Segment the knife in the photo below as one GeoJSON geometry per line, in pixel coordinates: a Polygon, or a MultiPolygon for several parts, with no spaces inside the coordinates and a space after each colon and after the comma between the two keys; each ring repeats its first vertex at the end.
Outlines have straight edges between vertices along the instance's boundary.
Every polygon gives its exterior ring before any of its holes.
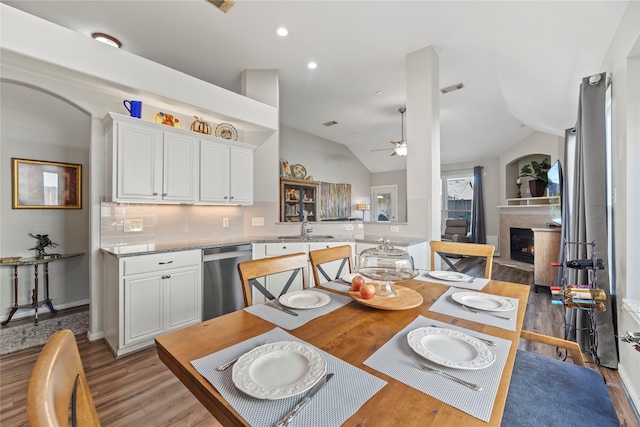
{"type": "Polygon", "coordinates": [[[306,405],[319,390],[335,375],[333,373],[329,373],[318,381],[304,398],[288,413],[279,421],[275,425],[275,427],[284,427],[288,425],[302,408],[306,405]]]}
{"type": "Polygon", "coordinates": [[[281,306],[273,302],[269,302],[271,301],[265,303],[265,305],[266,305],[284,312],[294,316],[298,316],[298,313],[295,312],[281,306]]]}

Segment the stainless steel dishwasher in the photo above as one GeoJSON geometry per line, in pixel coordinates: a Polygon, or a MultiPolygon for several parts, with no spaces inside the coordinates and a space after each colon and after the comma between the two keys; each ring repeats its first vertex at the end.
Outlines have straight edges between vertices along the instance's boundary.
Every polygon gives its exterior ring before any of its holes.
{"type": "Polygon", "coordinates": [[[252,252],[250,243],[241,245],[234,245],[205,249],[203,251],[203,321],[244,308],[242,286],[237,268],[238,263],[252,259],[252,252]]]}

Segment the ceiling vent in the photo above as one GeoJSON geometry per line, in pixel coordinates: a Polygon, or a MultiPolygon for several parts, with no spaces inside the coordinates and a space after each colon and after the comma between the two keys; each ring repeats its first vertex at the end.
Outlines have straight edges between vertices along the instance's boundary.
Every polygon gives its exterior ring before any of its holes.
{"type": "Polygon", "coordinates": [[[338,123],[338,122],[334,120],[332,121],[331,121],[323,123],[324,126],[329,127],[335,125],[339,124],[338,123]]]}
{"type": "Polygon", "coordinates": [[[228,13],[235,4],[235,0],[207,0],[208,2],[212,4],[225,13],[228,13]]]}
{"type": "Polygon", "coordinates": [[[464,84],[462,83],[457,83],[459,84],[452,85],[441,89],[441,92],[444,94],[457,90],[464,88],[464,84]]]}

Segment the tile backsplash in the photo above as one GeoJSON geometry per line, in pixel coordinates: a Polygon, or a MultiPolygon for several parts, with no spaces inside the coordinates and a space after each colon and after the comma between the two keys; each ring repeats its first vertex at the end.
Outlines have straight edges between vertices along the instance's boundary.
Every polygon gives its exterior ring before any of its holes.
{"type": "Polygon", "coordinates": [[[101,247],[116,247],[121,246],[158,244],[236,236],[244,234],[244,207],[234,206],[165,205],[101,203],[101,247]],[[228,227],[224,227],[224,218],[228,218],[228,227]],[[124,231],[129,230],[141,230],[139,231],[124,231]]]}

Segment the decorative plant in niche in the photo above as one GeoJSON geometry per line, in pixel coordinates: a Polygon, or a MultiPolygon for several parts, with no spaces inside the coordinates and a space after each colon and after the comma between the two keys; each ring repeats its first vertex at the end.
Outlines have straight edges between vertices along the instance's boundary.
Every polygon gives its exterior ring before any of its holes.
{"type": "Polygon", "coordinates": [[[549,158],[545,158],[542,162],[533,161],[529,164],[522,166],[519,177],[528,177],[532,178],[529,182],[530,192],[532,197],[538,197],[543,196],[548,182],[547,173],[551,167],[549,158]]]}

